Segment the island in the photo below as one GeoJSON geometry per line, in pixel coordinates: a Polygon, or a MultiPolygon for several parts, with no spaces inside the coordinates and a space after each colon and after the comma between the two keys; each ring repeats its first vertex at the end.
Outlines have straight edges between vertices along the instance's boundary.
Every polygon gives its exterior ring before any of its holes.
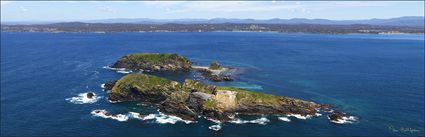
{"type": "Polygon", "coordinates": [[[117,81],[112,88],[108,98],[111,103],[131,101],[137,101],[152,104],[157,104],[160,112],[165,114],[179,117],[186,120],[194,120],[199,116],[223,122],[228,121],[237,115],[290,115],[313,116],[321,109],[325,108],[326,105],[317,104],[313,102],[287,97],[279,96],[243,89],[228,87],[209,85],[193,80],[188,79],[181,83],[152,75],[137,73],[126,75],[117,81]]]}
{"type": "Polygon", "coordinates": [[[200,73],[204,78],[215,82],[224,81],[233,81],[232,74],[236,69],[235,68],[225,67],[221,66],[216,60],[212,62],[209,67],[203,66],[192,66],[193,63],[187,58],[174,53],[135,53],[133,54],[129,54],[122,57],[116,62],[109,67],[119,70],[126,69],[134,71],[135,70],[140,70],[148,72],[163,71],[195,71],[200,73]]]}
{"type": "Polygon", "coordinates": [[[188,59],[177,54],[165,53],[160,54],[158,53],[137,53],[133,54],[130,54],[122,57],[115,63],[110,67],[115,68],[123,68],[133,70],[159,71],[189,71],[191,68],[192,62],[188,60],[188,59]]]}
{"type": "MultiPolygon", "coordinates": [[[[340,123],[348,118],[345,113],[333,110],[329,104],[319,104],[314,102],[282,96],[278,96],[250,90],[245,89],[205,84],[199,81],[187,79],[182,83],[153,75],[141,73],[132,73],[124,76],[120,79],[115,81],[109,81],[102,86],[108,91],[108,102],[115,103],[133,101],[156,105],[161,113],[179,117],[185,120],[189,120],[194,121],[196,118],[203,117],[211,120],[223,122],[229,121],[239,116],[248,115],[268,115],[310,117],[318,115],[320,111],[327,113],[330,120],[335,123],[340,123]]],[[[176,54],[144,53],[128,54],[121,58],[111,67],[157,71],[188,71],[193,69],[207,71],[222,70],[226,68],[223,68],[214,60],[209,67],[203,68],[196,67],[192,69],[191,62],[186,58],[176,54]]]]}
{"type": "Polygon", "coordinates": [[[221,66],[217,61],[213,61],[208,67],[202,66],[192,66],[192,69],[197,71],[201,73],[203,77],[214,82],[227,81],[233,81],[232,75],[232,71],[233,72],[237,70],[235,68],[225,67],[221,66]]]}

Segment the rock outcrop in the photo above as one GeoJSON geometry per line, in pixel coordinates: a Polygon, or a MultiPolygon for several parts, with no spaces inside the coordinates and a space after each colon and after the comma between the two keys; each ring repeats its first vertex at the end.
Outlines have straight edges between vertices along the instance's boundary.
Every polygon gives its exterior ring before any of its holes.
{"type": "Polygon", "coordinates": [[[115,80],[113,81],[108,81],[104,84],[102,88],[106,90],[112,90],[113,87],[117,81],[115,80]]]}
{"type": "Polygon", "coordinates": [[[194,66],[191,68],[196,71],[201,73],[204,78],[215,82],[224,81],[233,81],[233,79],[230,73],[236,69],[223,67],[216,61],[214,61],[208,66],[210,67],[194,66]]]}
{"type": "Polygon", "coordinates": [[[186,120],[193,120],[200,116],[221,121],[229,121],[235,114],[248,115],[285,115],[296,114],[304,116],[311,115],[315,115],[322,105],[307,101],[286,97],[268,94],[242,89],[210,85],[204,84],[200,82],[192,80],[187,80],[181,84],[177,82],[155,76],[144,74],[129,74],[117,81],[113,87],[108,99],[112,102],[133,101],[138,101],[158,104],[159,110],[163,113],[180,117],[186,120]]]}

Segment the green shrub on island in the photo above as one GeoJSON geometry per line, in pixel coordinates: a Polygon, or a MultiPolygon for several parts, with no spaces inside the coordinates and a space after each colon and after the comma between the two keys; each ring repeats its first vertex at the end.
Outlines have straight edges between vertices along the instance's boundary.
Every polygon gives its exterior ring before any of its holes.
{"type": "Polygon", "coordinates": [[[210,64],[209,69],[215,70],[219,70],[222,69],[221,65],[216,61],[214,61],[210,64]]]}
{"type": "Polygon", "coordinates": [[[172,53],[135,53],[133,54],[129,54],[122,57],[115,63],[110,67],[115,68],[124,68],[134,70],[139,70],[164,71],[171,71],[186,70],[186,71],[191,69],[192,62],[188,59],[185,57],[172,53]]]}

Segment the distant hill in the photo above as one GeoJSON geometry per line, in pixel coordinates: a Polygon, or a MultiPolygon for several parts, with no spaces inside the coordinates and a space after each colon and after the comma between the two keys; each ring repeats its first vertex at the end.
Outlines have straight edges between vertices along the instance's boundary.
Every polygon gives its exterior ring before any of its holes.
{"type": "MultiPolygon", "coordinates": [[[[420,16],[407,16],[403,17],[386,19],[378,19],[356,20],[339,20],[317,19],[294,18],[292,19],[282,19],[276,18],[264,20],[250,19],[244,19],[224,18],[202,19],[160,19],[138,18],[124,18],[106,19],[96,20],[76,21],[74,22],[93,23],[114,23],[137,24],[170,24],[168,23],[177,24],[221,24],[225,23],[244,24],[280,24],[295,25],[306,24],[329,25],[353,25],[357,24],[366,25],[396,26],[405,26],[420,27],[424,27],[424,17],[420,16]]],[[[25,22],[2,22],[2,24],[13,25],[19,24],[24,25],[39,24],[43,24],[58,23],[63,21],[39,22],[32,22],[29,21],[25,22]]]]}
{"type": "Polygon", "coordinates": [[[407,16],[403,17],[386,19],[379,19],[357,20],[339,20],[317,19],[306,19],[302,18],[284,19],[275,18],[266,20],[248,19],[240,19],[224,18],[202,19],[153,19],[143,18],[133,19],[121,18],[113,19],[95,20],[81,21],[87,23],[121,23],[144,24],[165,24],[169,23],[184,24],[219,24],[226,23],[249,24],[310,24],[333,25],[352,25],[356,24],[373,25],[399,26],[424,26],[424,17],[418,16],[407,16]]]}

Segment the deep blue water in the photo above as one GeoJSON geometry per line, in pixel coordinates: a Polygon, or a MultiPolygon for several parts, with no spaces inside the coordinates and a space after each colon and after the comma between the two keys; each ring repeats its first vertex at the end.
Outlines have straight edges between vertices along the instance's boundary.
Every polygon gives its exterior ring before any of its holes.
{"type": "MultiPolygon", "coordinates": [[[[3,33],[1,35],[1,135],[64,135],[71,136],[84,135],[88,136],[123,135],[149,136],[156,135],[208,135],[220,136],[224,135],[277,136],[293,135],[308,136],[365,136],[424,135],[424,35],[363,35],[355,34],[339,35],[317,34],[249,33],[225,32],[197,33],[109,33],[105,34],[85,33],[3,33]],[[247,88],[263,92],[331,104],[344,111],[359,118],[357,122],[350,124],[334,124],[329,122],[325,116],[304,120],[291,118],[291,122],[278,121],[276,117],[268,117],[271,121],[267,125],[251,124],[236,124],[224,123],[221,130],[217,132],[207,129],[214,123],[204,120],[191,124],[179,123],[173,124],[160,124],[153,121],[144,121],[133,119],[124,122],[92,116],[90,112],[95,109],[104,109],[115,114],[132,111],[147,114],[155,112],[155,108],[139,106],[133,103],[111,104],[106,101],[106,93],[98,86],[108,80],[118,79],[124,75],[101,67],[109,65],[123,55],[137,52],[168,52],[177,53],[189,58],[198,64],[205,65],[216,59],[223,65],[243,68],[244,73],[237,76],[235,82],[224,82],[215,84],[247,88]],[[93,104],[74,104],[64,99],[76,96],[87,91],[92,91],[104,97],[93,104]],[[396,132],[391,129],[415,129],[413,132],[396,132]]],[[[158,74],[178,81],[183,76],[191,77],[191,74],[158,74]]]]}

